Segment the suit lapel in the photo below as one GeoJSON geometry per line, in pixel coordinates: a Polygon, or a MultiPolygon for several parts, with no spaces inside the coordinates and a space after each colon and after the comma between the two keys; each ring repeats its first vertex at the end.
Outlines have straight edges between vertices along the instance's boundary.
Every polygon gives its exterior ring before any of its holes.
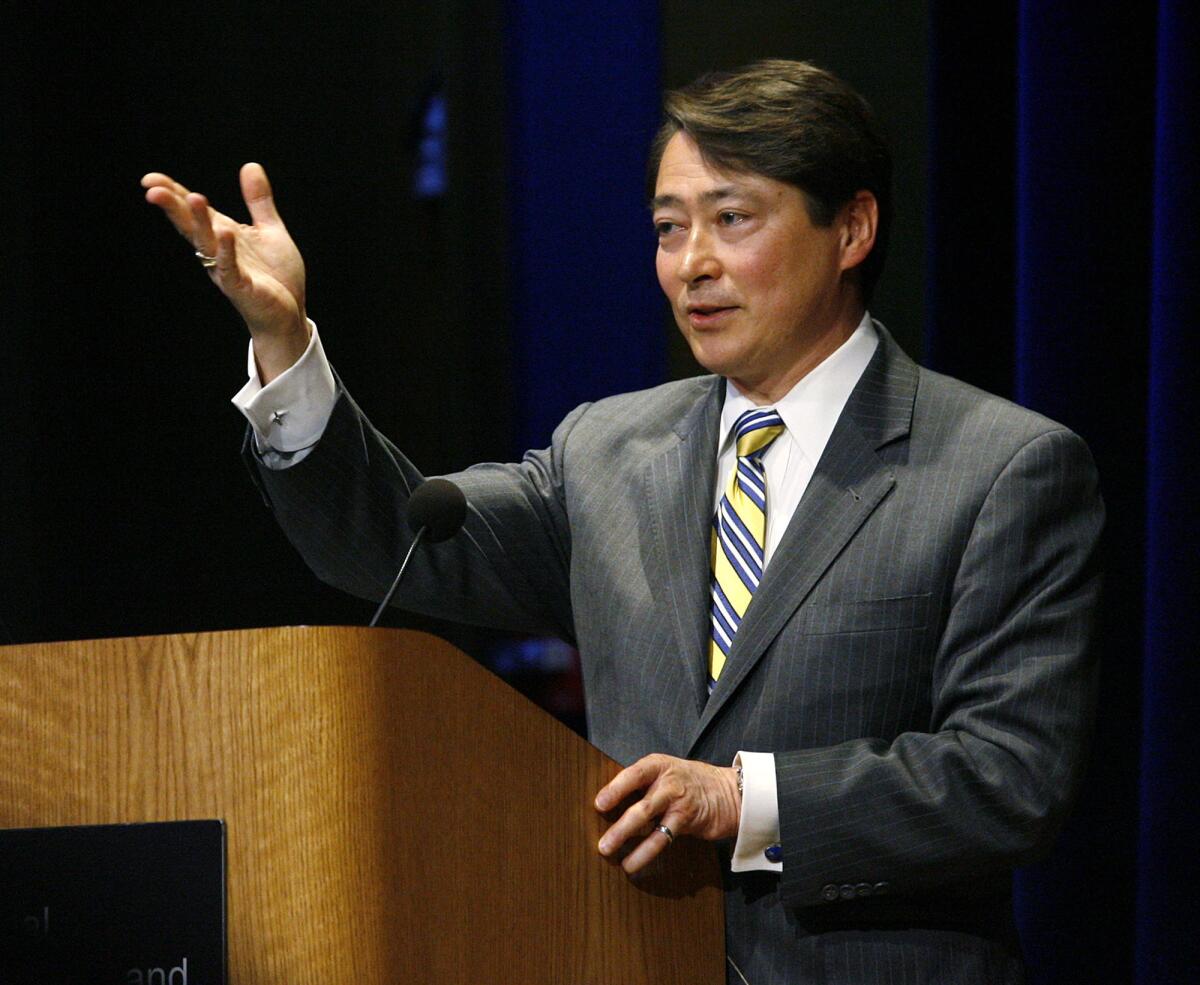
{"type": "Polygon", "coordinates": [[[644,492],[652,522],[654,546],[647,563],[651,584],[661,584],[677,642],[678,658],[688,686],[695,698],[698,716],[707,692],[704,659],[707,650],[711,519],[715,471],[715,447],[724,393],[724,381],[715,377],[673,431],[664,450],[649,461],[645,474],[644,492]]]}
{"type": "Polygon", "coordinates": [[[829,566],[896,483],[892,469],[877,453],[880,447],[908,435],[917,380],[917,368],[899,348],[879,324],[880,345],[855,388],[829,440],[808,487],[750,605],[735,638],[723,672],[705,706],[693,740],[693,746],[760,659],[829,566]]]}

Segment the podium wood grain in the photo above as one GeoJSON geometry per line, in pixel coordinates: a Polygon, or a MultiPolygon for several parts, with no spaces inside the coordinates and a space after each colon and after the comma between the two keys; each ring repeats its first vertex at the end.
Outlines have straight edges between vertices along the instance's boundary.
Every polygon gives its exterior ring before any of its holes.
{"type": "Polygon", "coordinates": [[[680,839],[659,871],[638,887],[595,852],[603,826],[589,799],[617,769],[615,764],[444,641],[419,633],[326,626],[0,647],[0,827],[23,827],[219,817],[227,821],[229,966],[234,985],[304,985],[308,983],[556,983],[608,985],[724,982],[724,948],[719,877],[711,847],[680,839]]]}

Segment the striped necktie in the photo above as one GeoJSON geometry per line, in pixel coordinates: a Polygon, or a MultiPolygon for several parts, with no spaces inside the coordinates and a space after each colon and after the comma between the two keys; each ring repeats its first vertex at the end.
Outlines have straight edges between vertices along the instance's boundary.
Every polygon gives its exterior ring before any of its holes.
{"type": "Polygon", "coordinates": [[[737,461],[714,517],[712,545],[712,628],[709,657],[709,692],[713,689],[722,670],[735,635],[763,573],[766,524],[766,481],[761,459],[767,448],[786,429],[781,418],[773,409],[755,409],[742,414],[735,424],[737,461]]]}

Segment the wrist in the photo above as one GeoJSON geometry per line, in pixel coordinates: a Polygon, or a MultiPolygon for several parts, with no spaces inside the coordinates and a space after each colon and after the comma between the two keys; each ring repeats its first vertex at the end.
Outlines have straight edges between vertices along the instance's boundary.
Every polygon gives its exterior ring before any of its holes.
{"type": "Polygon", "coordinates": [[[742,803],[742,779],[740,767],[722,767],[722,772],[727,782],[731,807],[733,834],[735,838],[740,827],[742,803]]]}
{"type": "Polygon", "coordinates": [[[302,311],[295,322],[285,329],[272,331],[252,331],[253,352],[260,379],[264,386],[290,368],[303,356],[311,339],[311,329],[302,311]]]}

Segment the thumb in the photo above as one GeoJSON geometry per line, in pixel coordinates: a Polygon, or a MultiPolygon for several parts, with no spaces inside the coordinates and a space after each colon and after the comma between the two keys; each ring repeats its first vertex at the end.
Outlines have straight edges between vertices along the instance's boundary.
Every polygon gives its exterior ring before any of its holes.
{"type": "Polygon", "coordinates": [[[243,165],[239,174],[242,195],[254,224],[281,224],[282,221],[275,207],[271,187],[265,171],[261,165],[251,162],[243,165]]]}

